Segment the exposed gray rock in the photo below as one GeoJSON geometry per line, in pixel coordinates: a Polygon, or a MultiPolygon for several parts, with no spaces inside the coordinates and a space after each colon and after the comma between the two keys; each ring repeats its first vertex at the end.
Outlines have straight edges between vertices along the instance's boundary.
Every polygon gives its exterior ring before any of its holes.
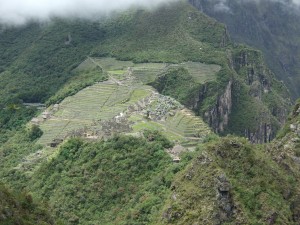
{"type": "Polygon", "coordinates": [[[234,212],[234,206],[230,191],[231,190],[231,186],[225,175],[226,174],[221,174],[221,175],[217,177],[217,181],[216,185],[217,191],[216,198],[217,196],[217,204],[219,209],[215,216],[216,222],[216,224],[221,224],[225,222],[230,220],[232,217],[234,212]]]}
{"type": "Polygon", "coordinates": [[[146,107],[147,114],[146,117],[150,119],[158,121],[161,120],[165,120],[166,116],[170,115],[173,116],[175,115],[174,110],[179,109],[180,109],[183,107],[179,102],[174,99],[170,97],[158,94],[155,95],[156,99],[155,105],[153,106],[154,105],[149,104],[147,109],[146,107]],[[153,108],[154,106],[155,106],[154,110],[153,108]]]}
{"type": "Polygon", "coordinates": [[[217,133],[223,132],[224,130],[227,126],[229,122],[229,118],[232,110],[232,81],[229,81],[225,90],[224,94],[222,95],[218,98],[216,106],[214,107],[209,111],[205,113],[204,118],[215,131],[217,133]]]}
{"type": "Polygon", "coordinates": [[[214,161],[207,155],[208,154],[204,152],[199,156],[197,158],[197,163],[204,165],[205,164],[209,164],[214,161]]]}
{"type": "Polygon", "coordinates": [[[271,225],[275,224],[278,216],[279,215],[275,212],[271,213],[271,214],[267,220],[267,224],[271,225]]]}
{"type": "Polygon", "coordinates": [[[293,124],[291,124],[290,127],[291,131],[295,132],[297,129],[297,125],[293,124]]]}

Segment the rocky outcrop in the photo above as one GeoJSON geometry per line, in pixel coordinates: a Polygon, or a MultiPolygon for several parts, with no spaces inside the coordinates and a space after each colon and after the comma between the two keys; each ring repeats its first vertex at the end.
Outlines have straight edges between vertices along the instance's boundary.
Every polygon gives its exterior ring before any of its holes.
{"type": "MultiPolygon", "coordinates": [[[[263,143],[268,142],[274,138],[277,132],[284,123],[288,114],[290,105],[289,94],[284,84],[275,79],[274,75],[266,65],[262,54],[260,51],[241,45],[236,45],[224,50],[224,61],[220,64],[223,68],[218,72],[216,81],[211,81],[207,83],[198,83],[188,70],[182,68],[171,70],[167,72],[158,78],[152,84],[158,91],[166,95],[170,95],[197,114],[203,117],[204,119],[216,133],[221,134],[235,133],[234,134],[246,137],[254,143],[263,143]]],[[[230,42],[229,35],[225,27],[223,36],[220,41],[220,48],[230,42]]],[[[195,5],[198,1],[191,0],[195,5]]]]}
{"type": "Polygon", "coordinates": [[[245,83],[250,86],[249,94],[253,97],[257,98],[261,100],[264,93],[268,93],[271,89],[271,83],[273,78],[269,69],[264,65],[262,56],[260,52],[254,50],[250,50],[246,49],[248,50],[243,50],[233,57],[232,61],[234,70],[240,75],[244,77],[245,83]]]}
{"type": "Polygon", "coordinates": [[[290,201],[290,208],[292,215],[293,222],[295,222],[295,224],[299,224],[300,218],[300,193],[298,189],[298,184],[300,180],[300,173],[299,175],[300,167],[300,102],[298,99],[298,102],[290,115],[287,123],[278,136],[271,144],[267,146],[267,152],[271,155],[273,160],[290,176],[294,177],[296,182],[294,183],[297,187],[297,188],[286,188],[283,193],[284,199],[290,201]]]}
{"type": "Polygon", "coordinates": [[[221,39],[220,47],[222,48],[227,46],[228,44],[229,42],[230,44],[230,36],[228,32],[227,27],[225,27],[224,32],[221,39]]]}
{"type": "Polygon", "coordinates": [[[287,116],[289,112],[290,101],[286,87],[280,82],[275,79],[272,73],[265,65],[261,53],[258,51],[250,49],[243,49],[233,56],[233,67],[234,69],[244,81],[248,90],[248,95],[252,97],[256,103],[266,107],[256,117],[256,128],[252,129],[245,127],[245,132],[244,134],[251,142],[256,143],[270,142],[275,137],[278,130],[286,121],[287,116]]]}
{"type": "Polygon", "coordinates": [[[214,130],[216,133],[224,132],[224,130],[227,126],[229,122],[230,115],[232,108],[232,81],[229,81],[223,94],[219,97],[218,97],[216,105],[213,107],[208,111],[204,113],[204,118],[208,123],[214,130]]]}
{"type": "Polygon", "coordinates": [[[217,177],[217,185],[216,183],[217,191],[216,196],[217,200],[217,204],[219,209],[216,214],[215,216],[216,224],[222,224],[227,221],[228,221],[232,218],[234,206],[232,198],[230,191],[231,190],[231,186],[229,182],[224,174],[223,174],[217,177]]]}
{"type": "Polygon", "coordinates": [[[260,122],[257,126],[257,129],[254,131],[249,130],[251,129],[245,129],[245,131],[244,136],[252,143],[267,143],[271,141],[271,140],[275,138],[277,129],[273,128],[273,127],[272,123],[264,123],[260,122]]]}
{"type": "MultiPolygon", "coordinates": [[[[268,142],[273,139],[281,126],[285,123],[291,103],[290,96],[286,87],[283,83],[275,79],[275,75],[271,71],[265,64],[265,59],[260,51],[241,45],[236,45],[235,47],[226,50],[227,61],[227,65],[223,65],[223,74],[230,74],[230,81],[224,81],[213,91],[209,90],[211,87],[204,85],[200,91],[199,98],[195,101],[198,101],[193,108],[198,111],[217,133],[233,133],[247,137],[251,142],[258,143],[268,142]]],[[[206,13],[208,9],[217,10],[213,12],[218,13],[217,9],[221,5],[220,1],[193,0],[189,0],[190,3],[201,11],[206,13]]],[[[224,37],[230,37],[226,29],[224,37]]]]}

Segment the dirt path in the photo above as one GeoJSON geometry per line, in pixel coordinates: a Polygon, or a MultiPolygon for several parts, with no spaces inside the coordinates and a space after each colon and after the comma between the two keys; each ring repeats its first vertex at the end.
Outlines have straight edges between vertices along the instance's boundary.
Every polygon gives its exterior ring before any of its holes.
{"type": "MultiPolygon", "coordinates": [[[[111,74],[107,73],[109,77],[109,79],[116,83],[116,84],[120,85],[124,85],[122,82],[114,78],[111,74]]],[[[90,57],[87,58],[90,60],[91,60],[91,62],[98,66],[103,70],[101,71],[105,71],[103,67],[92,58],[90,57]]]]}

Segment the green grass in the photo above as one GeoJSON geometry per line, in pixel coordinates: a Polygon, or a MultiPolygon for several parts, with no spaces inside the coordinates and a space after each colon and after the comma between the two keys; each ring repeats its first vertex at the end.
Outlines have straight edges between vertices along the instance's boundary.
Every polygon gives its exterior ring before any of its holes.
{"type": "Polygon", "coordinates": [[[205,83],[216,80],[216,74],[220,71],[221,67],[217,65],[209,64],[205,64],[197,62],[187,62],[182,64],[181,63],[181,67],[183,65],[189,72],[195,80],[197,82],[202,84],[205,83]]]}
{"type": "Polygon", "coordinates": [[[129,120],[135,123],[132,127],[134,132],[141,132],[145,130],[159,131],[160,132],[169,140],[173,142],[183,142],[185,139],[186,138],[179,134],[174,132],[167,127],[166,124],[147,120],[141,116],[135,116],[137,115],[129,117],[129,120]]]}
{"type": "Polygon", "coordinates": [[[173,117],[169,117],[166,122],[166,126],[171,130],[182,135],[183,136],[189,138],[197,138],[204,137],[211,132],[209,130],[208,128],[202,120],[198,117],[194,116],[192,112],[179,112],[173,117]]]}
{"type": "Polygon", "coordinates": [[[134,76],[143,83],[146,84],[153,82],[157,77],[160,74],[164,71],[166,70],[167,66],[166,64],[160,63],[144,63],[142,64],[138,63],[140,64],[135,64],[133,68],[132,68],[134,76]]]}
{"type": "MultiPolygon", "coordinates": [[[[136,105],[141,100],[150,95],[154,90],[149,86],[140,84],[139,81],[152,80],[156,78],[159,73],[167,70],[167,65],[160,63],[144,63],[135,64],[128,61],[122,61],[111,58],[89,58],[75,70],[80,72],[90,71],[94,65],[98,66],[104,74],[107,72],[117,78],[124,78],[124,71],[127,66],[131,65],[133,69],[133,74],[128,74],[129,78],[140,76],[137,80],[128,81],[120,79],[121,84],[114,83],[119,81],[110,80],[110,83],[106,82],[100,83],[90,86],[75,94],[63,100],[59,106],[59,110],[53,114],[55,117],[45,122],[40,126],[45,134],[40,138],[39,143],[44,144],[50,143],[54,138],[63,138],[73,131],[77,130],[84,127],[90,127],[94,121],[103,121],[111,119],[120,113],[125,111],[127,107],[136,105]],[[136,74],[144,70],[143,74],[136,74]],[[115,69],[112,71],[108,70],[115,69]]],[[[165,135],[173,141],[181,142],[187,138],[199,138],[209,133],[207,127],[201,119],[191,115],[182,115],[184,121],[174,121],[169,118],[166,123],[159,124],[151,121],[145,121],[142,123],[138,123],[133,126],[134,131],[141,131],[145,129],[157,129],[163,131],[165,135]]],[[[195,68],[204,65],[197,63],[187,63],[186,68],[195,68]]],[[[209,74],[214,69],[208,70],[205,73],[209,74]]],[[[207,66],[207,68],[219,68],[213,65],[211,67],[207,66]]]]}
{"type": "Polygon", "coordinates": [[[154,82],[157,77],[170,69],[179,68],[183,68],[187,69],[189,73],[194,79],[198,83],[203,84],[207,82],[213,81],[217,79],[217,74],[221,68],[219,65],[210,64],[206,64],[198,62],[185,62],[178,64],[154,63],[134,63],[130,61],[121,61],[114,58],[102,57],[104,58],[89,58],[80,65],[76,70],[89,70],[94,69],[97,65],[105,71],[112,75],[118,79],[124,79],[125,75],[128,71],[128,68],[131,68],[133,74],[138,80],[144,84],[148,84],[154,82]]]}
{"type": "Polygon", "coordinates": [[[136,133],[147,129],[152,130],[159,130],[165,136],[170,140],[179,143],[184,143],[190,147],[195,146],[202,141],[205,137],[211,133],[210,129],[208,127],[199,117],[195,117],[192,112],[188,112],[186,111],[182,112],[178,111],[174,117],[168,116],[166,121],[157,121],[157,122],[149,120],[140,115],[135,115],[131,116],[129,120],[135,123],[133,126],[133,129],[136,133]]]}
{"type": "Polygon", "coordinates": [[[128,67],[132,67],[134,64],[130,61],[121,61],[114,58],[104,57],[106,58],[93,58],[93,59],[97,64],[101,65],[102,68],[106,71],[120,71],[127,70],[128,67]]]}

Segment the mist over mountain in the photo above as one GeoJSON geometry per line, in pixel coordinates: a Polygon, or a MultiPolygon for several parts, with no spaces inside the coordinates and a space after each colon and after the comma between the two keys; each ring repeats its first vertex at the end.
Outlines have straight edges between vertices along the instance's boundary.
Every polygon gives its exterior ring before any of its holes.
{"type": "Polygon", "coordinates": [[[226,25],[233,40],[242,43],[258,48],[263,52],[266,60],[278,79],[283,80],[289,88],[292,95],[295,99],[300,96],[300,62],[300,42],[299,38],[300,34],[300,20],[299,1],[283,0],[261,0],[257,1],[239,0],[221,0],[190,0],[191,3],[205,13],[226,25]]]}
{"type": "Polygon", "coordinates": [[[177,0],[154,0],[150,1],[144,0],[128,0],[116,1],[94,0],[46,0],[40,1],[28,0],[30,1],[16,0],[9,1],[7,0],[0,0],[0,24],[11,25],[21,25],[29,21],[29,20],[46,21],[53,17],[70,18],[81,18],[94,19],[99,17],[99,15],[107,15],[114,12],[118,12],[126,10],[132,7],[155,8],[163,4],[176,1],[177,0]]]}
{"type": "MultiPolygon", "coordinates": [[[[234,2],[239,4],[250,3],[260,4],[264,2],[279,3],[286,6],[291,7],[299,6],[300,5],[300,1],[298,0],[235,0],[234,2]]],[[[221,11],[229,13],[232,13],[231,8],[231,1],[229,0],[218,0],[214,1],[210,1],[214,3],[214,11],[221,11]]]]}

